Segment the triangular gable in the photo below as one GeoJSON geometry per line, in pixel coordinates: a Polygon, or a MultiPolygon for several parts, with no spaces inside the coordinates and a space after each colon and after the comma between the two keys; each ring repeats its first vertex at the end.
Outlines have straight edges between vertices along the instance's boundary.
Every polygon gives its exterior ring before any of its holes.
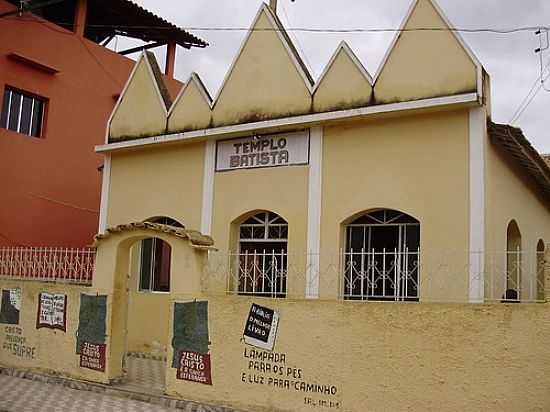
{"type": "Polygon", "coordinates": [[[142,53],[136,62],[133,70],[116,104],[108,124],[108,134],[109,142],[118,141],[130,136],[134,138],[165,134],[166,129],[167,103],[169,103],[169,97],[161,78],[155,75],[155,68],[151,65],[151,61],[157,62],[152,54],[142,53]]]}
{"type": "Polygon", "coordinates": [[[218,126],[295,115],[309,112],[311,108],[311,95],[312,81],[310,75],[284,30],[280,22],[267,5],[262,4],[249,32],[220,89],[213,108],[213,125],[218,126]]]}
{"type": "Polygon", "coordinates": [[[210,96],[199,76],[195,73],[192,73],[189,79],[185,84],[176,99],[168,114],[168,133],[174,133],[192,130],[205,129],[209,127],[211,123],[211,109],[212,101],[210,96]]]}
{"type": "Polygon", "coordinates": [[[453,30],[449,22],[437,5],[430,0],[415,0],[412,5],[402,25],[384,59],[375,80],[374,96],[377,103],[387,103],[474,92],[482,93],[482,68],[478,61],[457,32],[453,30]],[[423,28],[436,28],[442,30],[414,30],[423,28]]]}
{"type": "Polygon", "coordinates": [[[372,94],[372,78],[356,56],[346,43],[342,42],[334,53],[317,83],[314,90],[313,103],[314,111],[318,112],[345,109],[357,107],[367,106],[371,100],[372,94]]]}

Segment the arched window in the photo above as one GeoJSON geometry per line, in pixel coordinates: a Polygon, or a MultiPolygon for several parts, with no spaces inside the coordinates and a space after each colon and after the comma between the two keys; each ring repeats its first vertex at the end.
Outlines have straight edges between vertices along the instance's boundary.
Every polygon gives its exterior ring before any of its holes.
{"type": "MultiPolygon", "coordinates": [[[[169,244],[158,238],[147,238],[141,242],[140,265],[139,290],[146,292],[170,292],[170,287],[171,248],[169,244]]],[[[177,227],[184,227],[180,223],[173,219],[168,217],[153,217],[155,218],[146,219],[145,222],[155,223],[177,227]]]]}
{"type": "Polygon", "coordinates": [[[537,301],[544,301],[545,297],[545,280],[544,265],[545,251],[545,247],[544,240],[540,239],[537,245],[536,263],[537,277],[537,301]]]}
{"type": "Polygon", "coordinates": [[[280,216],[272,212],[265,211],[253,215],[239,225],[239,248],[237,256],[238,293],[246,295],[257,295],[282,298],[286,296],[287,280],[287,251],[288,223],[280,216]]]}
{"type": "Polygon", "coordinates": [[[507,228],[507,238],[506,261],[506,289],[502,300],[509,301],[519,301],[521,293],[522,263],[522,253],[521,234],[517,222],[513,220],[511,220],[507,228]]]}
{"type": "Polygon", "coordinates": [[[346,233],[344,260],[344,298],[362,300],[406,301],[417,301],[419,285],[419,265],[420,223],[412,217],[399,211],[384,209],[363,214],[346,225],[346,233]]]}

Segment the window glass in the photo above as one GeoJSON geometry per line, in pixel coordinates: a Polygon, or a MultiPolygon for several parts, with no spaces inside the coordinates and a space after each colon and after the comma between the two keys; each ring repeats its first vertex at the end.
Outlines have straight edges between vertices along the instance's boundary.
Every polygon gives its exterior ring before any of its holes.
{"type": "Polygon", "coordinates": [[[151,290],[151,272],[153,256],[153,239],[146,239],[142,241],[141,250],[141,255],[140,278],[140,290],[151,290]]]}
{"type": "Polygon", "coordinates": [[[378,210],[358,217],[346,226],[346,247],[343,258],[344,270],[344,299],[395,301],[417,301],[419,286],[419,264],[420,224],[416,219],[401,212],[392,210],[378,210]]]}
{"type": "Polygon", "coordinates": [[[43,118],[43,114],[44,102],[36,99],[34,101],[34,108],[32,114],[32,120],[31,135],[35,137],[40,137],[42,128],[43,118]]]}
{"type": "Polygon", "coordinates": [[[21,113],[20,124],[20,128],[19,132],[25,134],[30,134],[31,122],[32,113],[33,105],[33,99],[27,96],[23,96],[22,108],[21,113]]]}
{"type": "Polygon", "coordinates": [[[8,128],[14,131],[18,131],[19,123],[19,117],[22,97],[23,96],[17,93],[12,93],[11,96],[10,106],[9,113],[9,119],[8,128]]]}
{"type": "Polygon", "coordinates": [[[141,254],[140,277],[139,288],[141,291],[170,292],[170,287],[171,249],[169,244],[157,238],[150,238],[142,241],[141,248],[141,254]]]}
{"type": "Polygon", "coordinates": [[[40,137],[42,132],[42,128],[44,105],[44,101],[39,98],[7,88],[5,88],[2,104],[2,111],[0,119],[0,127],[9,129],[13,131],[35,137],[40,137]]]}
{"type": "Polygon", "coordinates": [[[265,296],[275,298],[286,298],[288,257],[287,248],[288,224],[283,218],[272,212],[261,212],[244,221],[240,227],[239,251],[236,255],[235,263],[237,280],[236,280],[237,292],[242,295],[248,295],[265,296]]]}
{"type": "Polygon", "coordinates": [[[0,127],[5,128],[7,128],[8,113],[9,109],[9,105],[11,97],[11,91],[7,88],[4,93],[3,100],[2,111],[0,119],[0,127]]]}

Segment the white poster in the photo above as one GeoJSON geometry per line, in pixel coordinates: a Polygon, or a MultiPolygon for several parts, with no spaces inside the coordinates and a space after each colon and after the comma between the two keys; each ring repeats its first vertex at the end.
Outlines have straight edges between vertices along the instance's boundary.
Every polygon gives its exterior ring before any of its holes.
{"type": "Polygon", "coordinates": [[[47,328],[58,329],[66,331],[66,295],[62,294],[53,294],[42,292],[39,296],[38,316],[37,323],[37,328],[45,327],[47,328]]]}
{"type": "Polygon", "coordinates": [[[309,130],[303,131],[260,136],[252,136],[244,138],[222,141],[217,141],[216,160],[216,171],[223,171],[252,168],[285,166],[292,165],[301,165],[309,163],[309,130]]]}

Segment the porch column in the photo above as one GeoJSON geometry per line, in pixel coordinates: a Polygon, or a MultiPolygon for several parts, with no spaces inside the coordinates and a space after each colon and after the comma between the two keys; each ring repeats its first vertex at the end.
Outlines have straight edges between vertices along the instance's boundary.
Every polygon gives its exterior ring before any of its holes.
{"type": "Polygon", "coordinates": [[[167,45],[166,60],[165,69],[165,73],[168,77],[173,78],[174,76],[175,63],[176,53],[176,44],[174,41],[170,41],[167,45]]]}
{"type": "Polygon", "coordinates": [[[76,3],[75,8],[74,25],[73,30],[76,35],[83,37],[84,35],[86,22],[87,12],[87,0],[77,0],[76,3]]]}
{"type": "Polygon", "coordinates": [[[484,303],[485,238],[485,151],[486,129],[486,115],[483,107],[471,108],[469,114],[469,186],[470,202],[469,213],[470,217],[469,256],[469,303],[484,303]]]}
{"type": "Polygon", "coordinates": [[[321,215],[322,185],[322,159],[323,129],[322,125],[310,128],[310,157],[308,187],[308,210],[307,233],[307,253],[306,280],[306,298],[314,299],[319,298],[320,272],[320,237],[321,215]]]}

